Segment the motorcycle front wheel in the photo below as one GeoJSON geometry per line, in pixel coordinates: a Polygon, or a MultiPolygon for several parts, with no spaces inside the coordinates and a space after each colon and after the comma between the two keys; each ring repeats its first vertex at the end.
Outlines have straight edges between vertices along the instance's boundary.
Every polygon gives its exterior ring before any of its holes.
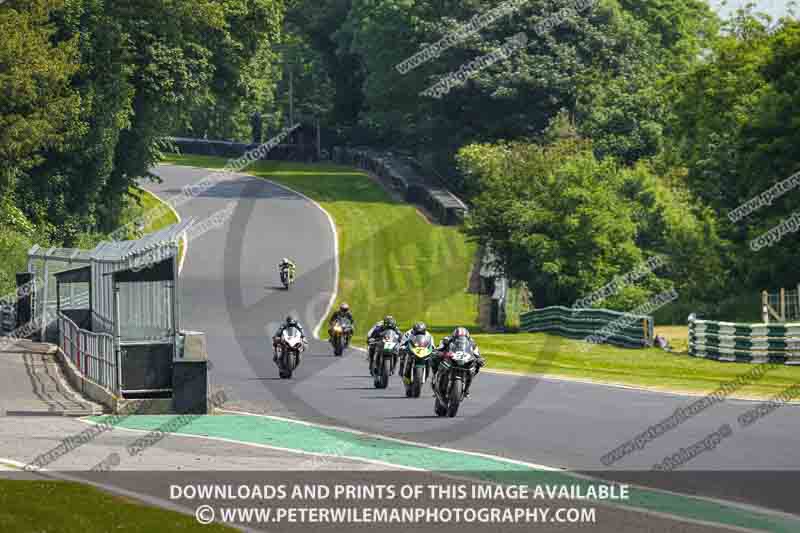
{"type": "Polygon", "coordinates": [[[343,353],[344,348],[344,344],[342,339],[341,336],[337,336],[334,340],[334,355],[337,356],[341,356],[343,353]]]}
{"type": "Polygon", "coordinates": [[[279,371],[279,375],[281,379],[290,379],[292,375],[292,368],[290,364],[290,354],[285,348],[281,348],[281,352],[278,359],[279,371]]]}
{"type": "Polygon", "coordinates": [[[382,357],[377,369],[376,368],[375,383],[375,388],[382,389],[387,388],[389,379],[389,373],[390,361],[386,356],[382,357]]]}
{"type": "Polygon", "coordinates": [[[413,381],[411,385],[412,392],[411,396],[415,398],[419,398],[421,394],[422,387],[424,380],[424,368],[416,366],[413,369],[413,381]]]}
{"type": "Polygon", "coordinates": [[[449,397],[449,402],[447,408],[447,416],[452,418],[456,416],[459,408],[463,393],[463,381],[460,379],[455,379],[452,385],[449,397]]]}

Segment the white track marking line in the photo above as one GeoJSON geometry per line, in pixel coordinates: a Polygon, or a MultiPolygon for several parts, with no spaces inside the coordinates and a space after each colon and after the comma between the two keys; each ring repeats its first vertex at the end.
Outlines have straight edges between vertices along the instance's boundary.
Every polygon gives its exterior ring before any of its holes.
{"type": "Polygon", "coordinates": [[[338,296],[340,271],[339,258],[339,242],[337,230],[333,217],[316,201],[304,194],[289,187],[266,178],[249,174],[242,174],[244,175],[272,185],[290,192],[304,199],[312,204],[316,207],[326,216],[333,236],[334,254],[334,284],[332,293],[325,311],[320,318],[319,322],[315,327],[312,333],[313,337],[318,340],[322,340],[319,336],[320,329],[324,323],[326,318],[330,313],[338,296]]]}
{"type": "MultiPolygon", "coordinates": [[[[290,192],[304,199],[315,206],[326,216],[333,236],[334,252],[334,287],[326,309],[312,333],[317,340],[321,340],[319,337],[319,332],[327,316],[330,312],[338,295],[340,269],[339,260],[339,242],[337,230],[335,223],[330,213],[326,210],[316,201],[304,194],[290,187],[266,178],[242,172],[231,173],[232,177],[244,177],[256,180],[260,183],[268,183],[274,186],[290,192]]],[[[179,273],[182,272],[184,263],[188,252],[188,241],[184,233],[183,239],[184,241],[184,251],[179,268],[179,273]]],[[[147,189],[141,188],[151,194],[167,205],[175,214],[180,222],[180,216],[170,203],[165,201],[147,189]]],[[[202,168],[177,164],[161,164],[164,166],[173,166],[196,169],[202,168]]],[[[218,169],[207,169],[202,169],[216,172],[218,169]]],[[[240,197],[240,200],[247,199],[244,197],[240,197]]]]}

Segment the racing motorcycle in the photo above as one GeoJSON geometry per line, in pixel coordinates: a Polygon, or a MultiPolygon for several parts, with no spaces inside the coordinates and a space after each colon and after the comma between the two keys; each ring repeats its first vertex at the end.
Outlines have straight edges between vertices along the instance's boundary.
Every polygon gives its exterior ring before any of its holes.
{"type": "Polygon", "coordinates": [[[347,318],[340,318],[335,320],[329,331],[330,341],[333,347],[335,356],[341,356],[346,348],[349,346],[353,331],[352,323],[347,318]]]}
{"type": "Polygon", "coordinates": [[[305,350],[305,344],[299,329],[295,327],[289,327],[282,332],[281,337],[275,348],[276,352],[280,378],[285,379],[290,379],[295,369],[299,366],[300,360],[300,354],[305,350]]]}
{"type": "Polygon", "coordinates": [[[401,373],[405,388],[406,397],[420,398],[422,385],[427,382],[430,369],[430,362],[433,351],[433,341],[431,337],[427,335],[416,335],[407,340],[402,350],[403,356],[401,366],[401,373]]]}
{"type": "Polygon", "coordinates": [[[472,345],[467,338],[456,338],[446,350],[441,353],[441,360],[433,382],[433,386],[435,397],[435,404],[434,409],[437,416],[456,417],[460,404],[464,398],[464,390],[466,382],[474,376],[476,369],[476,359],[472,345]]]}
{"type": "Polygon", "coordinates": [[[283,285],[286,290],[294,283],[295,279],[295,268],[288,266],[282,266],[280,272],[280,278],[283,285]]]}
{"type": "Polygon", "coordinates": [[[374,387],[380,389],[384,389],[388,387],[390,373],[397,361],[400,345],[400,341],[398,333],[392,330],[387,330],[382,335],[373,345],[370,371],[374,379],[374,387]]]}

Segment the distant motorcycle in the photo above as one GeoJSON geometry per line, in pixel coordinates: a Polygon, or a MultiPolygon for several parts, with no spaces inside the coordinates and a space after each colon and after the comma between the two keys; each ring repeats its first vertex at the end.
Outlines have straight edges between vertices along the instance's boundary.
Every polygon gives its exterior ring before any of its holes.
{"type": "Polygon", "coordinates": [[[388,386],[391,369],[395,366],[398,357],[400,345],[400,339],[398,333],[392,330],[386,330],[379,340],[375,341],[372,347],[371,367],[370,370],[374,380],[374,387],[380,389],[384,389],[388,386]]]}
{"type": "Polygon", "coordinates": [[[401,373],[405,388],[406,397],[420,398],[422,385],[427,382],[430,369],[430,361],[434,349],[431,337],[426,335],[416,335],[408,339],[402,349],[401,369],[401,373]]]}
{"type": "Polygon", "coordinates": [[[465,383],[474,376],[476,369],[476,359],[472,345],[466,338],[459,338],[454,340],[447,350],[441,353],[442,358],[433,382],[433,386],[435,397],[435,404],[434,409],[437,416],[455,417],[464,398],[465,383]]]}
{"type": "Polygon", "coordinates": [[[341,356],[346,348],[349,346],[353,331],[352,322],[345,318],[340,318],[335,320],[330,329],[330,341],[333,347],[335,356],[341,356]]]}
{"type": "Polygon", "coordinates": [[[280,278],[283,285],[286,290],[295,282],[295,269],[289,266],[285,266],[281,268],[280,274],[280,278]]]}
{"type": "Polygon", "coordinates": [[[276,352],[280,378],[285,379],[290,379],[294,371],[300,364],[300,354],[304,351],[305,347],[304,340],[298,328],[294,327],[289,327],[284,330],[278,343],[275,348],[276,352]]]}

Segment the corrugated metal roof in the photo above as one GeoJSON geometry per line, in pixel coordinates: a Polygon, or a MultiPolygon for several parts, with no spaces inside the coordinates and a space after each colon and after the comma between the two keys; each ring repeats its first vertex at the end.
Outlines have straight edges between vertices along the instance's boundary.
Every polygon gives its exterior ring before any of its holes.
{"type": "Polygon", "coordinates": [[[102,241],[91,253],[91,259],[101,261],[123,261],[169,244],[176,243],[183,233],[194,223],[194,219],[188,219],[138,239],[130,241],[102,241]]]}
{"type": "Polygon", "coordinates": [[[52,247],[47,250],[35,244],[28,252],[29,258],[68,262],[88,263],[93,260],[102,261],[124,261],[138,255],[144,254],[153,250],[176,242],[181,236],[186,231],[193,225],[195,219],[188,219],[135,240],[125,241],[103,241],[92,250],[86,250],[74,248],[60,248],[52,247]]]}
{"type": "Polygon", "coordinates": [[[91,261],[91,250],[85,250],[74,248],[58,248],[54,247],[48,248],[43,248],[38,245],[34,245],[28,252],[28,257],[35,259],[48,259],[56,261],[70,262],[87,263],[91,261]]]}

